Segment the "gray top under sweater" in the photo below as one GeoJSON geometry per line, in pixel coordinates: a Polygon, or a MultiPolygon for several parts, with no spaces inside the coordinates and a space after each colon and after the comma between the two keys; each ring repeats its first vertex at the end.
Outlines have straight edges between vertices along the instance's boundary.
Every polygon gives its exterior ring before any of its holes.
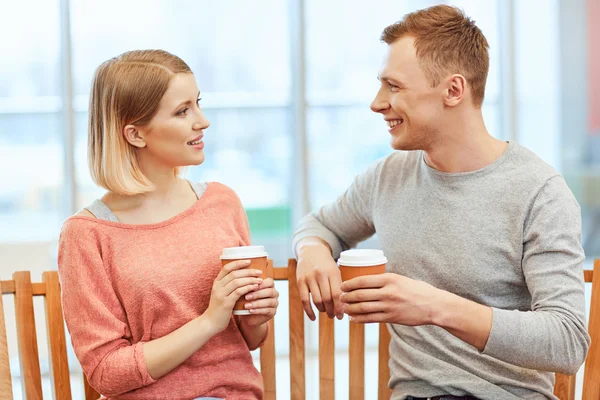
{"type": "MultiPolygon", "coordinates": [[[[116,216],[110,209],[101,199],[98,199],[84,209],[88,210],[91,213],[98,219],[105,220],[113,222],[120,222],[116,216]]],[[[198,200],[205,191],[207,186],[207,182],[188,182],[195,193],[198,200]]]]}
{"type": "Polygon", "coordinates": [[[425,164],[422,151],[395,152],[382,159],[356,178],[347,191],[334,202],[305,217],[292,239],[293,249],[301,238],[319,236],[328,242],[336,259],[341,251],[352,247],[376,233],[388,260],[387,271],[430,283],[436,287],[493,308],[492,330],[485,349],[481,352],[437,326],[418,326],[388,325],[392,338],[390,346],[390,386],[393,390],[392,400],[403,399],[408,395],[424,397],[446,394],[475,396],[482,399],[499,400],[556,398],[553,394],[554,375],[548,370],[574,374],[585,359],[590,340],[586,330],[584,288],[582,271],[584,254],[581,244],[581,217],[579,205],[561,175],[528,150],[511,141],[505,153],[491,165],[476,171],[464,173],[442,173],[425,164]]]}

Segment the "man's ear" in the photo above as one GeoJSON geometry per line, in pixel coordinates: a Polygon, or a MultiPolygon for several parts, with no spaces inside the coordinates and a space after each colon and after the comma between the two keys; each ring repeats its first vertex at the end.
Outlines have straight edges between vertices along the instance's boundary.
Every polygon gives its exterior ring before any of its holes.
{"type": "Polygon", "coordinates": [[[445,96],[444,101],[447,106],[455,106],[461,103],[466,94],[467,82],[463,75],[458,74],[454,74],[447,79],[446,83],[445,96]]]}
{"type": "Polygon", "coordinates": [[[138,148],[142,148],[146,147],[146,143],[143,136],[137,128],[133,125],[126,125],[123,129],[123,135],[126,141],[132,145],[138,148]]]}

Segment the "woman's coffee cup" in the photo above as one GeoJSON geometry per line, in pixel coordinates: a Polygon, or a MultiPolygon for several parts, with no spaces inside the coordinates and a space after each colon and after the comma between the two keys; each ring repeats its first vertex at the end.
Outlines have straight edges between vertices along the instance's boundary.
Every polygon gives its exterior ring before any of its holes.
{"type": "MultiPolygon", "coordinates": [[[[234,261],[241,260],[250,260],[251,264],[246,268],[261,270],[263,274],[259,277],[266,280],[267,276],[267,259],[268,255],[265,251],[264,246],[242,246],[238,247],[224,248],[220,259],[223,266],[234,261]]],[[[245,308],[246,301],[244,295],[236,301],[233,312],[234,315],[249,315],[250,311],[245,308]]]]}

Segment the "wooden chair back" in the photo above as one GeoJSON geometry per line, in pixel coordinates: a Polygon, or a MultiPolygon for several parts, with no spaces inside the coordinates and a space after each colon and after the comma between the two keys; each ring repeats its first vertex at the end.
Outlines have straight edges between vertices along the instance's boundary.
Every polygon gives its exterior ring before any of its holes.
{"type": "MultiPolygon", "coordinates": [[[[29,400],[42,400],[42,387],[33,304],[33,296],[44,296],[52,389],[54,399],[68,400],[72,398],[58,276],[56,271],[43,272],[42,283],[32,283],[29,272],[14,272],[12,280],[0,281],[2,295],[14,295],[18,345],[24,396],[29,400]]],[[[288,281],[289,295],[289,327],[290,399],[295,400],[306,400],[306,389],[304,323],[304,313],[298,293],[296,279],[296,260],[290,259],[286,267],[274,267],[271,260],[268,265],[268,274],[276,281],[288,281]]],[[[600,260],[594,260],[594,271],[585,271],[585,282],[592,282],[592,294],[589,321],[589,331],[592,342],[585,366],[582,400],[600,400],[600,260]]],[[[319,391],[321,400],[335,399],[335,356],[334,321],[321,312],[318,323],[319,337],[319,391]]],[[[349,352],[349,396],[351,400],[364,400],[365,343],[364,325],[350,323],[349,352]]],[[[276,363],[274,322],[270,321],[269,335],[260,351],[260,363],[265,392],[265,400],[276,400],[276,363]]],[[[387,386],[389,378],[389,350],[390,334],[384,323],[379,325],[378,361],[379,371],[377,400],[390,399],[391,391],[387,386]]],[[[0,400],[13,399],[3,302],[0,295],[0,400]]],[[[554,393],[562,400],[575,400],[575,376],[557,375],[554,393]]],[[[88,383],[84,374],[85,400],[97,400],[100,396],[88,383]]]]}
{"type": "MultiPolygon", "coordinates": [[[[13,273],[12,280],[0,281],[2,295],[14,295],[15,316],[23,395],[29,400],[42,400],[42,386],[34,311],[34,296],[44,296],[50,372],[52,387],[53,398],[71,400],[71,393],[70,374],[68,365],[63,315],[62,311],[59,280],[57,271],[48,271],[43,273],[42,283],[32,283],[29,271],[22,271],[13,273]]],[[[13,399],[13,394],[8,353],[6,329],[2,296],[0,296],[0,400],[13,399]]],[[[100,396],[88,384],[83,377],[86,384],[86,400],[96,400],[100,396]]]]}
{"type": "MultiPolygon", "coordinates": [[[[584,281],[587,283],[592,283],[592,290],[589,314],[588,327],[588,331],[591,337],[591,344],[585,364],[584,369],[584,378],[581,400],[596,400],[600,399],[600,259],[595,259],[593,269],[584,271],[584,281]]],[[[575,400],[575,375],[565,375],[557,373],[554,389],[554,394],[562,400],[575,400]]]]}

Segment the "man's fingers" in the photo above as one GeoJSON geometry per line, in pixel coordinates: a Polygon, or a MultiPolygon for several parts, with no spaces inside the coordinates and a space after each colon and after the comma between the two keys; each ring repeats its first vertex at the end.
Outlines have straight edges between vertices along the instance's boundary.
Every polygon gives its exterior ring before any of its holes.
{"type": "Polygon", "coordinates": [[[387,322],[387,314],[382,312],[378,312],[374,313],[368,314],[363,314],[350,317],[350,322],[355,323],[378,323],[387,322]]]}
{"type": "Polygon", "coordinates": [[[323,305],[324,310],[327,314],[329,318],[334,318],[334,305],[330,287],[330,279],[326,276],[321,276],[318,281],[318,284],[321,296],[321,301],[323,305]]]}
{"type": "Polygon", "coordinates": [[[346,304],[343,307],[344,312],[350,316],[354,316],[364,314],[370,314],[384,311],[384,303],[376,301],[372,301],[370,302],[362,302],[358,303],[346,304]]]}
{"type": "Polygon", "coordinates": [[[322,300],[322,299],[318,283],[314,280],[311,281],[307,283],[311,294],[312,301],[317,309],[321,312],[324,312],[325,310],[322,300]]]}
{"type": "Polygon", "coordinates": [[[310,300],[310,295],[309,291],[308,286],[305,282],[298,282],[297,286],[300,298],[304,309],[308,317],[313,321],[316,319],[310,300]]]}
{"type": "Polygon", "coordinates": [[[357,277],[344,282],[341,286],[341,290],[344,292],[349,292],[357,289],[376,288],[381,288],[386,284],[387,280],[386,274],[379,274],[375,275],[372,275],[357,277]]]}
{"type": "Polygon", "coordinates": [[[384,297],[381,289],[359,289],[349,292],[345,292],[341,294],[340,299],[341,303],[345,303],[349,304],[353,303],[366,302],[380,300],[384,297]]]}
{"type": "Polygon", "coordinates": [[[341,320],[343,318],[342,303],[340,300],[341,290],[341,286],[342,282],[340,274],[336,274],[331,276],[329,280],[331,292],[331,294],[333,301],[334,309],[334,313],[337,318],[341,320]]]}

